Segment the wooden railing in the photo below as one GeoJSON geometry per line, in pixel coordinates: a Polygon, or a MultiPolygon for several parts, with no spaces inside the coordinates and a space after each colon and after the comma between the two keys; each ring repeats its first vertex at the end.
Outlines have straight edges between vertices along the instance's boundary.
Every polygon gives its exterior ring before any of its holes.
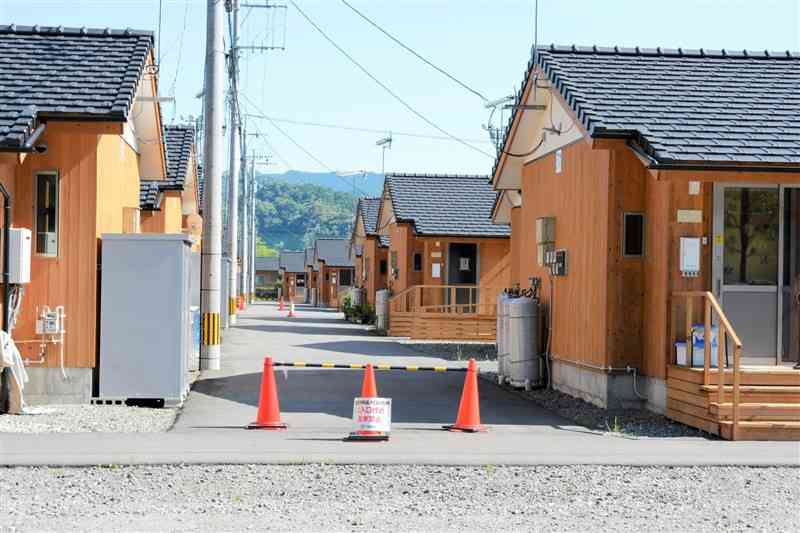
{"type": "MultiPolygon", "coordinates": [[[[731,440],[736,440],[739,418],[739,402],[742,343],[714,295],[706,291],[687,291],[673,293],[671,304],[671,337],[673,343],[678,337],[678,300],[684,300],[684,336],[686,340],[686,366],[692,367],[692,354],[695,302],[701,300],[704,331],[703,385],[711,385],[710,381],[712,324],[716,323],[718,328],[717,343],[718,401],[721,413],[725,397],[725,369],[727,365],[727,338],[731,340],[733,348],[732,374],[731,440]]],[[[672,362],[677,365],[675,348],[671,346],[672,362]]]]}
{"type": "Polygon", "coordinates": [[[389,312],[440,313],[492,315],[496,314],[496,303],[498,295],[504,288],[472,285],[416,285],[403,290],[389,299],[389,312]]]}

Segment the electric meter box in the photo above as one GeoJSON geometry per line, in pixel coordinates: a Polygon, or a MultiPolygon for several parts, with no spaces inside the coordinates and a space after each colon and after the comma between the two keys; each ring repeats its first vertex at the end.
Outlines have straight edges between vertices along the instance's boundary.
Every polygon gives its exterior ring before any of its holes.
{"type": "Polygon", "coordinates": [[[26,284],[30,282],[31,260],[32,240],[31,231],[26,228],[10,228],[9,247],[9,264],[10,284],[26,284]]]}

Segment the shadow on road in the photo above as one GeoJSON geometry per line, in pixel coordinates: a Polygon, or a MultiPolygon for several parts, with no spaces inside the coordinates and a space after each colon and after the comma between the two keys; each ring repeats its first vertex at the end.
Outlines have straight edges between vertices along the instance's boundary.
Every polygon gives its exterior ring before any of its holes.
{"type": "MultiPolygon", "coordinates": [[[[464,377],[464,373],[452,373],[377,371],[376,378],[379,394],[392,399],[392,423],[447,424],[453,422],[457,413],[464,377]]],[[[352,417],[353,398],[359,394],[364,373],[359,370],[319,370],[298,369],[275,372],[282,413],[322,413],[344,418],[352,417]]],[[[575,426],[570,422],[496,387],[480,383],[480,403],[482,422],[486,424],[575,426]]],[[[195,392],[257,407],[261,376],[260,372],[225,377],[204,379],[193,386],[195,392]]]]}
{"type": "Polygon", "coordinates": [[[313,327],[294,325],[287,322],[285,325],[241,325],[233,326],[237,329],[254,331],[268,333],[288,333],[297,334],[298,336],[307,335],[340,336],[367,336],[368,334],[363,330],[358,328],[338,327],[332,327],[328,326],[320,327],[313,327]]]}
{"type": "Polygon", "coordinates": [[[398,357],[425,357],[427,356],[394,341],[368,340],[359,340],[335,341],[303,344],[299,347],[309,348],[336,354],[353,354],[374,357],[385,357],[389,358],[398,357]]]}

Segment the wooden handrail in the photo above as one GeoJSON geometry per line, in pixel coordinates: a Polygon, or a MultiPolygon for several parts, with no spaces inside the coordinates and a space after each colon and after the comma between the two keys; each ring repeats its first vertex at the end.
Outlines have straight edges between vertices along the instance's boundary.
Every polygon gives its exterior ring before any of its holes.
{"type": "Polygon", "coordinates": [[[714,312],[719,323],[718,334],[717,366],[718,382],[718,402],[721,408],[724,401],[725,375],[725,367],[727,356],[727,336],[733,343],[733,359],[732,370],[733,374],[732,403],[731,439],[736,440],[740,418],[739,407],[740,400],[741,358],[742,344],[740,339],[712,292],[706,291],[679,291],[673,293],[671,316],[672,324],[671,330],[675,335],[675,298],[684,298],[686,303],[686,313],[685,317],[687,341],[687,366],[692,366],[692,352],[691,348],[693,323],[693,307],[692,302],[694,298],[703,298],[704,350],[703,385],[710,385],[711,327],[714,312]]]}

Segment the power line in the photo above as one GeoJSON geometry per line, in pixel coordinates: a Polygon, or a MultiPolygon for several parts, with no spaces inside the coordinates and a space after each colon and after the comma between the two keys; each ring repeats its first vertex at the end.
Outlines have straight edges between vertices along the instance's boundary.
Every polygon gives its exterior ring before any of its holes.
{"type": "Polygon", "coordinates": [[[367,22],[401,47],[419,59],[432,68],[445,76],[468,91],[477,96],[485,102],[489,101],[485,96],[465,83],[456,78],[456,77],[432,62],[401,41],[352,5],[347,0],[340,0],[346,6],[367,22]]]}
{"type": "MultiPolygon", "coordinates": [[[[301,145],[272,119],[263,113],[261,109],[245,94],[241,92],[241,96],[267,120],[276,129],[298,148],[306,154],[310,158],[329,172],[333,174],[342,181],[348,184],[348,186],[352,186],[353,184],[340,175],[331,167],[326,164],[304,147],[301,145]]],[[[368,196],[369,195],[358,187],[353,187],[358,193],[364,196],[368,196]]]]}
{"type": "MultiPolygon", "coordinates": [[[[449,137],[407,132],[398,132],[393,129],[383,129],[349,126],[338,124],[325,123],[305,121],[301,121],[285,118],[272,116],[256,115],[249,114],[248,117],[259,118],[268,118],[277,122],[287,123],[292,124],[327,128],[369,133],[386,134],[391,131],[392,135],[437,140],[454,141],[449,137]]],[[[463,139],[465,140],[478,143],[492,143],[483,139],[463,139]]]]}
{"type": "Polygon", "coordinates": [[[289,1],[307,22],[326,40],[343,55],[366,75],[376,83],[400,103],[416,116],[441,133],[461,144],[491,159],[495,159],[494,156],[472,145],[450,133],[428,118],[418,111],[393,91],[376,77],[327,35],[297,4],[294,0],[289,1]]]}

